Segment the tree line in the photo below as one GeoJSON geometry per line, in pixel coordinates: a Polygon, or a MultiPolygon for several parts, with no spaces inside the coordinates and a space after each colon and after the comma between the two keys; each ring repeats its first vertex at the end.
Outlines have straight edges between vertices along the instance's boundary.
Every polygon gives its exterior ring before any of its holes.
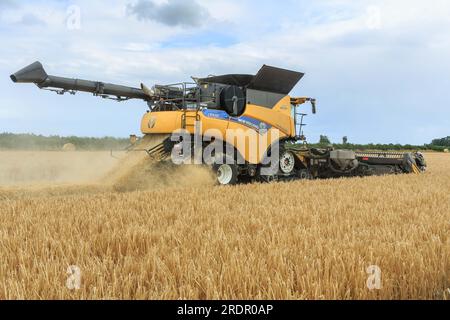
{"type": "Polygon", "coordinates": [[[88,151],[93,150],[120,150],[126,148],[129,144],[129,139],[124,138],[106,137],[99,138],[70,136],[68,137],[63,137],[56,135],[48,136],[29,134],[23,134],[1,133],[0,136],[0,149],[5,150],[40,150],[53,151],[62,150],[63,146],[67,144],[73,144],[77,150],[84,150],[88,151]]]}
{"type": "MultiPolygon", "coordinates": [[[[67,144],[73,144],[77,150],[121,150],[126,148],[130,144],[128,138],[102,137],[103,138],[83,137],[72,136],[66,137],[62,137],[57,135],[49,136],[26,134],[0,133],[0,150],[46,150],[51,151],[62,150],[63,146],[67,144]]],[[[450,136],[445,138],[435,139],[429,144],[420,145],[384,144],[354,144],[349,142],[347,137],[344,136],[341,143],[331,143],[330,139],[325,135],[321,135],[318,143],[310,144],[310,146],[317,147],[327,147],[331,145],[335,148],[340,149],[365,150],[380,150],[384,151],[391,150],[422,150],[443,151],[450,148],[450,136]]]]}
{"type": "Polygon", "coordinates": [[[378,150],[385,151],[408,150],[437,151],[442,152],[450,148],[450,136],[445,138],[438,139],[434,139],[430,144],[419,145],[403,144],[376,144],[372,143],[366,144],[354,144],[348,142],[348,137],[344,136],[341,143],[332,143],[329,138],[325,135],[321,135],[318,143],[312,144],[312,146],[319,147],[327,147],[331,145],[337,149],[365,150],[378,150]]]}
{"type": "Polygon", "coordinates": [[[450,147],[450,136],[446,136],[448,137],[438,139],[434,139],[431,144],[434,145],[439,146],[450,147]]]}

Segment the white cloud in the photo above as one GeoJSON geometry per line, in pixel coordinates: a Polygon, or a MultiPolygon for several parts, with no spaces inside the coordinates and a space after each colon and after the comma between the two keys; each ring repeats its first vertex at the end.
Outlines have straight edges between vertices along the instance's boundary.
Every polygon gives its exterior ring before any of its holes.
{"type": "Polygon", "coordinates": [[[37,25],[44,26],[45,24],[46,23],[35,15],[30,13],[23,15],[21,20],[20,23],[29,26],[35,26],[37,25]]]}
{"type": "MultiPolygon", "coordinates": [[[[391,135],[406,140],[411,134],[393,127],[389,117],[408,125],[408,131],[423,121],[435,124],[435,128],[445,127],[442,118],[450,116],[446,108],[450,97],[445,88],[450,82],[450,62],[447,58],[450,54],[450,2],[439,0],[428,3],[417,0],[408,1],[366,0],[359,1],[325,0],[319,2],[293,1],[278,2],[258,1],[198,0],[198,4],[208,12],[207,23],[191,29],[159,23],[157,19],[142,21],[129,16],[126,9],[129,0],[110,2],[106,7],[102,1],[75,0],[81,11],[81,30],[66,29],[66,7],[59,3],[50,1],[27,3],[15,8],[9,8],[8,16],[0,22],[6,31],[0,33],[3,47],[0,57],[0,70],[5,74],[41,58],[49,73],[137,85],[142,81],[150,84],[188,80],[190,76],[238,72],[249,73],[257,71],[261,64],[266,63],[308,72],[302,84],[295,90],[295,94],[317,95],[321,100],[322,113],[311,120],[310,130],[318,134],[335,131],[337,137],[353,133],[369,141],[371,135],[353,123],[371,120],[376,122],[373,130],[384,131],[382,139],[387,140],[391,135]],[[33,28],[16,26],[29,13],[46,24],[33,28]],[[433,100],[436,116],[422,113],[425,99],[433,100]],[[379,26],[373,28],[370,15],[374,11],[367,8],[379,8],[379,26]],[[189,38],[194,43],[202,43],[189,47],[177,46],[180,38],[189,38]],[[210,44],[219,41],[223,38],[230,38],[225,44],[210,44]],[[218,41],[202,41],[207,36],[218,41]],[[427,92],[435,93],[431,99],[427,92]]],[[[417,130],[416,142],[430,139],[421,131],[417,130]]],[[[159,1],[157,6],[165,5],[168,1],[159,1]]]]}

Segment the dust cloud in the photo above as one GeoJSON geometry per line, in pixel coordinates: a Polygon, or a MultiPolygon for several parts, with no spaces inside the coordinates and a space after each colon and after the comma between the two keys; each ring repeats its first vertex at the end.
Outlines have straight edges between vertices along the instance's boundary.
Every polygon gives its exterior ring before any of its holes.
{"type": "Polygon", "coordinates": [[[159,144],[166,138],[162,134],[143,139],[134,152],[117,152],[113,153],[101,151],[92,152],[30,151],[6,151],[0,152],[0,188],[16,187],[37,188],[59,187],[72,188],[83,186],[95,186],[105,190],[124,192],[139,190],[147,190],[164,188],[214,185],[214,178],[210,169],[206,167],[190,165],[176,166],[170,160],[162,161],[152,161],[143,149],[159,144]]]}
{"type": "Polygon", "coordinates": [[[0,186],[14,186],[41,185],[93,183],[102,177],[118,163],[118,159],[111,157],[110,152],[76,152],[42,151],[4,151],[0,153],[0,186]]]}
{"type": "Polygon", "coordinates": [[[178,187],[214,185],[214,178],[211,171],[208,167],[202,166],[188,165],[178,166],[174,164],[168,159],[161,161],[151,160],[146,152],[142,152],[142,149],[148,149],[161,143],[169,136],[165,135],[152,135],[144,138],[136,148],[136,150],[127,154],[113,170],[105,178],[102,182],[107,185],[110,185],[116,191],[122,192],[138,190],[143,190],[178,187]]]}

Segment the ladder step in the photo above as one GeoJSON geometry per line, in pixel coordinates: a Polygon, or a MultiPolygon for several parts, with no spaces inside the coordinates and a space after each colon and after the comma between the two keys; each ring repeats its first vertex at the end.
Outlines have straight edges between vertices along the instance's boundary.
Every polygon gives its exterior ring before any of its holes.
{"type": "Polygon", "coordinates": [[[185,111],[182,116],[182,127],[184,128],[191,127],[195,127],[195,121],[199,121],[200,120],[200,116],[197,109],[197,111],[185,111]]]}

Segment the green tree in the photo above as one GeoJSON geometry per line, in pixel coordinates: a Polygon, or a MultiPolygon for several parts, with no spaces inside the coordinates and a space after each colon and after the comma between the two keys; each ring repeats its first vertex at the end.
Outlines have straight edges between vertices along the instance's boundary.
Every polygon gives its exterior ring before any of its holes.
{"type": "Polygon", "coordinates": [[[434,139],[431,144],[437,146],[439,146],[450,147],[450,136],[446,136],[448,137],[438,139],[434,139]]]}
{"type": "Polygon", "coordinates": [[[332,143],[330,142],[329,138],[325,135],[320,135],[320,139],[319,144],[325,144],[323,145],[327,144],[327,145],[332,143]]]}

